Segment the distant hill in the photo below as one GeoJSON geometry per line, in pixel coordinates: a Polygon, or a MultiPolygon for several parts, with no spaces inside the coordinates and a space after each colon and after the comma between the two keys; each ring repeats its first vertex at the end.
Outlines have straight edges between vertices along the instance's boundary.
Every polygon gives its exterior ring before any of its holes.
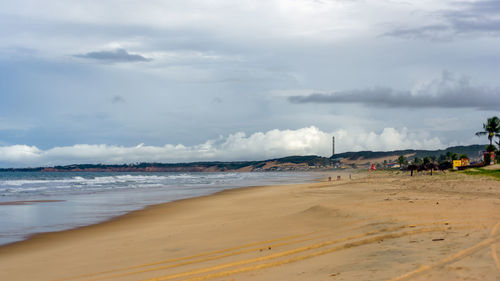
{"type": "Polygon", "coordinates": [[[76,164],[61,166],[46,167],[26,168],[6,168],[0,169],[0,172],[212,172],[239,171],[243,172],[248,171],[262,171],[307,170],[321,168],[327,168],[331,163],[331,159],[325,157],[310,155],[312,156],[292,156],[281,158],[258,161],[210,162],[172,163],[146,163],[124,164],[76,164]]]}
{"type": "Polygon", "coordinates": [[[437,157],[448,152],[460,154],[466,154],[472,159],[477,158],[480,152],[484,150],[485,145],[472,145],[468,146],[458,146],[452,147],[442,150],[401,150],[381,152],[366,151],[354,152],[348,152],[336,154],[331,157],[325,157],[313,155],[303,156],[291,156],[280,158],[259,161],[207,162],[175,163],[146,163],[124,164],[77,164],[61,166],[29,168],[12,168],[0,169],[0,172],[10,172],[14,171],[21,172],[33,171],[44,172],[217,172],[234,171],[238,172],[255,171],[300,171],[328,169],[339,166],[338,163],[345,163],[345,160],[357,160],[361,159],[365,162],[381,162],[384,157],[394,158],[400,155],[412,155],[408,158],[431,156],[433,155],[437,157]]]}
{"type": "Polygon", "coordinates": [[[410,149],[404,150],[387,151],[383,152],[377,151],[376,152],[370,151],[348,152],[336,154],[331,157],[333,159],[343,158],[352,160],[361,159],[373,159],[391,156],[395,156],[412,154],[412,158],[416,157],[420,158],[428,156],[434,156],[438,157],[443,154],[450,152],[459,154],[465,154],[472,158],[478,158],[481,152],[485,150],[485,145],[471,145],[467,146],[457,146],[451,147],[441,150],[414,150],[410,149]]]}

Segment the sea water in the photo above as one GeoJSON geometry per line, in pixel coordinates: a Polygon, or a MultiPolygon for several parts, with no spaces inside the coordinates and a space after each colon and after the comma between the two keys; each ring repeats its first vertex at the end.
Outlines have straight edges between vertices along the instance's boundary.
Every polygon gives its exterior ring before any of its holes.
{"type": "Polygon", "coordinates": [[[227,189],[248,186],[300,183],[311,181],[319,176],[317,174],[302,172],[194,173],[148,173],[136,172],[132,173],[116,172],[0,172],[0,245],[22,240],[36,233],[59,231],[97,223],[150,205],[206,195],[227,189]]]}

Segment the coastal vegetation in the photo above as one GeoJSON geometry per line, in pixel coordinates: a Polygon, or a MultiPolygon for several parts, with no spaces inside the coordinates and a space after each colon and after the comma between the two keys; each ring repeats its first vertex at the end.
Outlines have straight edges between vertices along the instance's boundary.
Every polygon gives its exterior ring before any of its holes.
{"type": "Polygon", "coordinates": [[[389,151],[370,151],[348,152],[336,154],[331,158],[360,159],[370,159],[386,157],[397,155],[398,156],[404,155],[408,161],[416,157],[420,158],[429,157],[436,157],[436,159],[441,160],[446,159],[443,157],[449,158],[458,158],[458,155],[463,154],[469,155],[470,157],[474,157],[479,156],[479,153],[484,150],[484,145],[470,145],[466,146],[457,146],[449,147],[445,149],[431,150],[416,150],[412,149],[389,151]]]}
{"type": "Polygon", "coordinates": [[[475,169],[470,169],[463,171],[465,174],[472,175],[485,176],[489,176],[497,178],[499,181],[500,179],[500,169],[488,170],[489,169],[479,168],[473,168],[475,169]]]}
{"type": "Polygon", "coordinates": [[[407,158],[403,155],[400,155],[398,158],[398,163],[400,166],[401,168],[404,164],[405,166],[408,162],[407,158]]]}
{"type": "MultiPolygon", "coordinates": [[[[453,167],[460,170],[464,170],[464,173],[471,175],[481,175],[492,176],[500,179],[500,169],[485,169],[480,167],[494,163],[499,162],[500,147],[500,119],[495,116],[487,119],[486,123],[483,123],[483,130],[475,133],[478,136],[487,136],[489,143],[484,149],[489,153],[484,153],[484,150],[480,150],[483,152],[479,159],[476,158],[476,162],[472,164],[469,164],[470,157],[466,153],[449,150],[444,154],[439,155],[439,161],[437,164],[435,155],[423,157],[423,158],[416,157],[403,169],[410,170],[412,176],[414,170],[421,171],[426,170],[430,170],[432,175],[432,170],[436,169],[443,170],[449,169],[453,167]],[[496,137],[499,141],[494,142],[499,146],[498,151],[493,142],[496,137]],[[457,166],[455,166],[455,160],[461,160],[457,166]],[[491,157],[496,157],[496,161],[492,161],[491,157]]],[[[398,160],[398,161],[402,167],[405,160],[404,156],[402,154],[398,160]]]]}
{"type": "Polygon", "coordinates": [[[483,130],[475,133],[478,136],[487,136],[489,141],[489,145],[487,145],[485,149],[488,153],[484,155],[484,163],[487,164],[500,161],[500,132],[500,119],[496,116],[487,119],[486,123],[483,123],[483,130]],[[494,143],[498,144],[498,150],[495,146],[494,143]],[[493,142],[496,137],[498,141],[493,142]],[[496,159],[491,159],[494,155],[496,159]]]}
{"type": "Polygon", "coordinates": [[[495,149],[494,145],[493,144],[493,139],[498,137],[499,141],[495,143],[499,144],[500,140],[500,119],[496,116],[492,116],[494,117],[488,118],[486,123],[483,123],[483,130],[475,133],[477,136],[481,136],[486,135],[489,141],[489,146],[487,147],[487,151],[494,151],[495,149]]]}

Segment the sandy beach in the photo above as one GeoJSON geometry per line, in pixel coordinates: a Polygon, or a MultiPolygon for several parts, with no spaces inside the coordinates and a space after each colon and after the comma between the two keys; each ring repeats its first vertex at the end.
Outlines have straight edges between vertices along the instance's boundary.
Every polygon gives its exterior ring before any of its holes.
{"type": "Polygon", "coordinates": [[[101,280],[439,280],[500,280],[500,182],[490,178],[468,176],[460,173],[449,173],[445,175],[420,175],[413,177],[403,174],[377,172],[354,174],[351,181],[344,173],[340,181],[335,180],[338,173],[330,173],[334,180],[307,184],[242,188],[223,192],[209,196],[152,206],[100,224],[67,231],[37,235],[25,241],[0,247],[0,280],[80,281],[101,280]]]}

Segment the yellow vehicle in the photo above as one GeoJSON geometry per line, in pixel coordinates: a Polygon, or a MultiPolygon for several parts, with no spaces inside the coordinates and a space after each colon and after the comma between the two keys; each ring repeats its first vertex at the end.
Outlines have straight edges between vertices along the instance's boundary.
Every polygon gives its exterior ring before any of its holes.
{"type": "Polygon", "coordinates": [[[453,170],[457,170],[459,168],[457,167],[468,166],[469,164],[469,159],[465,158],[464,158],[460,160],[453,160],[453,170]]]}

